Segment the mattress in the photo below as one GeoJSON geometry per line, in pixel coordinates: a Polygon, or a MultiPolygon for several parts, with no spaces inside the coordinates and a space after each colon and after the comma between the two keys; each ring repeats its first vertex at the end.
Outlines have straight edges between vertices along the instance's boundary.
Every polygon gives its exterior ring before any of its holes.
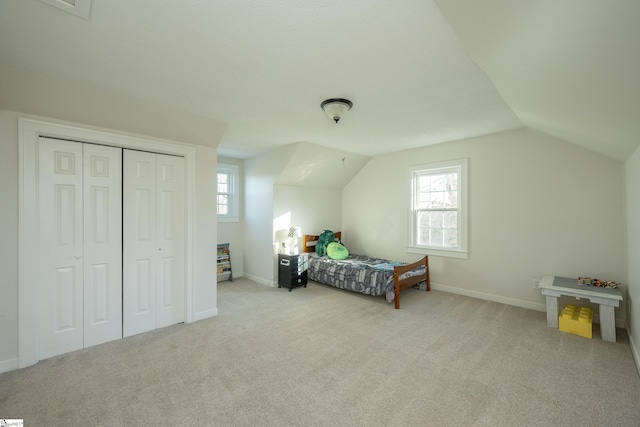
{"type": "MultiPolygon", "coordinates": [[[[321,257],[314,253],[310,253],[309,257],[308,278],[313,281],[346,290],[374,296],[385,296],[387,302],[393,302],[395,297],[394,288],[393,267],[404,263],[385,260],[364,255],[350,254],[346,260],[334,260],[326,256],[321,257]]],[[[424,267],[406,274],[412,275],[424,273],[424,267]]],[[[426,282],[422,282],[419,287],[426,291],[426,282]]]]}

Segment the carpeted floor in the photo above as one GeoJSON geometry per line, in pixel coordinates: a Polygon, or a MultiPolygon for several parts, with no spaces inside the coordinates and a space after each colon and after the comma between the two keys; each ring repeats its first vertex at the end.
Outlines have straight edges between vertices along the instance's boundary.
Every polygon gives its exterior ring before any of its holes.
{"type": "Polygon", "coordinates": [[[216,426],[535,426],[564,425],[599,426],[640,426],[640,382],[624,330],[618,329],[618,343],[603,343],[596,329],[592,340],[548,329],[544,313],[437,291],[425,292],[411,289],[403,292],[402,309],[397,311],[382,298],[358,295],[312,283],[290,292],[241,279],[218,286],[219,316],[189,325],[182,324],[41,361],[34,366],[0,375],[0,418],[24,419],[24,426],[142,426],[161,425],[216,426]]]}

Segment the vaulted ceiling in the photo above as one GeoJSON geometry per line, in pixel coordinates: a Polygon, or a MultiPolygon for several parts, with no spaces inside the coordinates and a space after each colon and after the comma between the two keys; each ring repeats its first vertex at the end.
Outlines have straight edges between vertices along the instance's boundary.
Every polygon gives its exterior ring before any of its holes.
{"type": "Polygon", "coordinates": [[[217,150],[224,156],[247,157],[292,143],[306,142],[368,156],[499,132],[526,126],[624,162],[640,143],[640,2],[633,0],[402,0],[367,0],[304,2],[293,0],[182,1],[168,0],[92,0],[88,20],[65,12],[39,0],[1,0],[0,5],[0,63],[67,77],[228,124],[217,150]],[[337,125],[320,110],[322,100],[334,97],[349,98],[355,106],[337,125]]]}

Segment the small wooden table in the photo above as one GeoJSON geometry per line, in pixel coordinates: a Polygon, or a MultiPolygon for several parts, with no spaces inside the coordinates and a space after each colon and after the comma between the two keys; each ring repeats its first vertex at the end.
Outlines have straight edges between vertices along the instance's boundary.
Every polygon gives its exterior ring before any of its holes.
{"type": "Polygon", "coordinates": [[[584,298],[588,299],[593,303],[599,304],[599,311],[601,335],[603,341],[616,342],[615,320],[614,307],[618,307],[623,298],[620,288],[605,288],[583,285],[578,285],[577,279],[573,279],[553,276],[543,276],[539,284],[542,294],[546,296],[547,326],[549,327],[558,328],[558,297],[565,295],[577,298],[577,299],[584,298]]]}

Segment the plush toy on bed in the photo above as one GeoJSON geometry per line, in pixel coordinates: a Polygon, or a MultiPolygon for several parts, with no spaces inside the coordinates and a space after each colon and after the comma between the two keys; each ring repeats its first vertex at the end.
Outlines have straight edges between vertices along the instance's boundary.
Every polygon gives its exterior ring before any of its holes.
{"type": "Polygon", "coordinates": [[[349,255],[348,251],[341,243],[336,240],[334,233],[330,230],[324,230],[319,236],[315,248],[316,252],[319,256],[323,256],[328,255],[330,258],[338,260],[346,259],[349,255]]]}
{"type": "Polygon", "coordinates": [[[330,243],[335,242],[335,237],[333,231],[329,230],[324,230],[319,236],[315,248],[316,252],[319,256],[323,256],[327,254],[327,247],[330,243]]]}
{"type": "Polygon", "coordinates": [[[331,259],[338,260],[342,260],[346,259],[349,255],[349,253],[345,246],[338,242],[332,242],[327,245],[327,254],[331,259]]]}

